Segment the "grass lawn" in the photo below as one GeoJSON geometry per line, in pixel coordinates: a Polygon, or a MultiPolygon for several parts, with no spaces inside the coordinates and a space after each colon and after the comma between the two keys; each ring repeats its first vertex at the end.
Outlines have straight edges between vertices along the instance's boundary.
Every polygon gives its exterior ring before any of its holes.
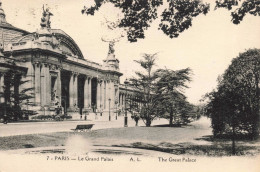
{"type": "MultiPolygon", "coordinates": [[[[181,155],[183,154],[188,155],[223,156],[231,156],[231,141],[227,140],[216,140],[212,139],[208,130],[203,129],[195,129],[191,126],[187,126],[179,128],[161,127],[134,127],[111,129],[96,130],[88,132],[63,132],[40,134],[24,135],[18,136],[0,137],[0,150],[5,150],[42,147],[65,146],[72,137],[76,135],[82,137],[86,141],[95,146],[104,146],[123,147],[145,149],[165,152],[177,155],[181,155]]],[[[237,155],[256,155],[260,153],[260,144],[256,141],[237,141],[237,155]]]]}

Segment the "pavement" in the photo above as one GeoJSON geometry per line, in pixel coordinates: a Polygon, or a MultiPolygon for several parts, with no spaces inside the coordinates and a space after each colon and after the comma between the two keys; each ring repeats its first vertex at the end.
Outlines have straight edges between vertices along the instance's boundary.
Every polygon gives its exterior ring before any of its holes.
{"type": "MultiPolygon", "coordinates": [[[[95,146],[91,144],[88,140],[80,135],[71,135],[64,146],[46,147],[42,147],[11,150],[4,151],[0,151],[0,154],[4,153],[11,154],[42,154],[60,152],[79,155],[89,153],[93,155],[98,156],[103,154],[116,155],[126,155],[137,156],[141,155],[144,156],[155,157],[159,155],[159,154],[163,156],[168,155],[168,153],[158,152],[158,151],[138,149],[134,148],[120,147],[112,147],[108,145],[96,144],[95,146]]],[[[40,122],[32,123],[34,122],[22,123],[10,123],[6,125],[2,124],[0,126],[1,134],[0,132],[1,137],[6,136],[42,133],[60,132],[64,131],[65,132],[69,131],[73,132],[71,129],[76,127],[76,125],[81,124],[95,124],[93,130],[103,129],[108,128],[122,128],[124,124],[124,117],[120,116],[118,120],[106,121],[72,121],[50,122],[40,122]]],[[[188,126],[184,128],[174,128],[174,138],[171,138],[171,143],[177,142],[176,143],[194,142],[199,142],[199,144],[204,144],[203,141],[197,141],[193,138],[198,138],[204,135],[207,135],[211,133],[210,124],[210,120],[204,116],[200,120],[193,122],[188,126]]],[[[168,124],[168,120],[163,119],[160,119],[153,121],[152,125],[168,124]]],[[[129,127],[135,127],[135,123],[130,117],[129,121],[129,127]]],[[[144,123],[140,121],[140,126],[144,126],[144,123]]],[[[153,140],[149,140],[149,143],[153,143],[153,140]]],[[[105,142],[109,142],[108,138],[105,142]]],[[[119,143],[123,143],[121,139],[119,143]]],[[[164,140],[156,140],[160,142],[164,140]]],[[[126,140],[127,142],[130,140],[126,140]]]]}
{"type": "MultiPolygon", "coordinates": [[[[0,137],[9,136],[21,135],[32,134],[44,133],[61,132],[67,132],[69,131],[74,132],[70,129],[75,129],[78,124],[94,124],[92,130],[95,130],[109,128],[119,128],[124,127],[124,116],[119,116],[117,120],[116,121],[115,116],[111,116],[111,121],[106,120],[103,116],[103,118],[98,117],[97,119],[92,119],[85,121],[86,120],[70,121],[65,121],[35,122],[22,122],[3,124],[2,122],[0,125],[0,137]]],[[[152,125],[167,124],[169,120],[163,119],[158,119],[153,121],[152,125]]],[[[132,117],[128,117],[128,127],[134,127],[135,125],[135,121],[130,118],[132,117]]],[[[139,126],[145,126],[145,125],[142,120],[139,120],[139,126]]]]}

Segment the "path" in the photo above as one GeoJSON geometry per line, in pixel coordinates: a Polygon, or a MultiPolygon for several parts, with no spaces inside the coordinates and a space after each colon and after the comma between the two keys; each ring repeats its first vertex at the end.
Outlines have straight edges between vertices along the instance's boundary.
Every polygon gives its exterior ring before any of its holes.
{"type": "MultiPolygon", "coordinates": [[[[117,118],[119,119],[118,120],[112,119],[112,121],[69,121],[47,122],[30,122],[16,123],[0,124],[0,137],[6,136],[23,135],[28,134],[47,133],[58,132],[71,131],[71,129],[75,129],[78,124],[96,124],[93,126],[93,130],[109,128],[119,128],[124,127],[124,118],[125,117],[121,116],[117,118]]],[[[168,123],[168,121],[164,119],[159,119],[161,120],[157,120],[153,121],[153,125],[166,124],[168,123]]],[[[129,116],[128,118],[128,126],[131,127],[135,126],[135,122],[129,116]]],[[[139,126],[144,126],[144,124],[140,119],[139,124],[139,126]]]]}

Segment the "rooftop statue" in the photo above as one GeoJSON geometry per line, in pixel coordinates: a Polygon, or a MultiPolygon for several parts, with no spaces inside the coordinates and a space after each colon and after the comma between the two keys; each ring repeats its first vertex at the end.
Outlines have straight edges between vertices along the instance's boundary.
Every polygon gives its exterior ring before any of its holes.
{"type": "Polygon", "coordinates": [[[109,50],[108,54],[114,54],[115,50],[114,48],[115,42],[116,41],[110,41],[109,44],[109,50]]]}
{"type": "Polygon", "coordinates": [[[104,25],[105,25],[108,30],[108,34],[105,35],[101,37],[101,40],[104,42],[108,42],[109,44],[108,58],[110,55],[114,55],[115,49],[114,47],[116,42],[119,42],[124,36],[122,32],[119,27],[120,21],[118,18],[116,21],[110,21],[105,17],[104,16],[105,22],[101,24],[104,25]]]}
{"type": "Polygon", "coordinates": [[[53,15],[49,10],[49,8],[47,8],[45,9],[43,4],[43,15],[41,19],[41,27],[43,28],[47,27],[47,29],[50,29],[50,24],[51,24],[50,20],[50,16],[54,16],[53,15]]]}

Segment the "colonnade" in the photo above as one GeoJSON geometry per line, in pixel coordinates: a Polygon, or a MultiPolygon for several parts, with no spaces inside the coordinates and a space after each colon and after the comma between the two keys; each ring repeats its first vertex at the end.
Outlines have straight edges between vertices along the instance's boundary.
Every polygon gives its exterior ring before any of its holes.
{"type": "Polygon", "coordinates": [[[124,91],[123,91],[119,93],[119,97],[118,108],[123,109],[124,111],[126,100],[127,102],[127,107],[128,105],[128,104],[137,103],[138,107],[141,107],[142,106],[141,99],[140,97],[136,96],[132,93],[130,92],[128,93],[124,91]]]}
{"type": "MultiPolygon", "coordinates": [[[[118,81],[114,80],[85,75],[75,72],[71,72],[67,71],[68,75],[66,76],[68,81],[68,92],[66,96],[68,97],[68,103],[67,107],[69,111],[78,111],[79,105],[79,97],[81,96],[84,103],[82,102],[83,107],[80,108],[89,109],[94,107],[98,112],[109,111],[109,107],[110,105],[110,110],[114,109],[116,104],[118,100],[119,94],[118,81]],[[83,90],[79,90],[79,80],[81,80],[83,84],[83,90]],[[92,97],[95,96],[95,98],[92,97]]],[[[34,65],[34,74],[35,100],[35,104],[43,107],[47,107],[53,105],[53,101],[58,99],[58,102],[61,102],[62,92],[62,85],[61,78],[62,80],[61,73],[62,71],[59,67],[43,63],[36,62],[34,65]]]]}
{"type": "Polygon", "coordinates": [[[109,107],[110,109],[110,110],[115,108],[115,104],[116,96],[115,92],[116,82],[112,80],[101,79],[97,79],[97,100],[96,105],[97,103],[97,111],[101,111],[99,112],[105,111],[109,111],[109,107]]]}
{"type": "MultiPolygon", "coordinates": [[[[82,90],[83,95],[79,95],[84,97],[84,107],[82,108],[86,109],[93,108],[94,105],[94,107],[97,112],[100,112],[109,111],[109,106],[111,110],[115,108],[115,101],[116,97],[115,90],[115,85],[116,83],[112,80],[100,79],[97,77],[90,76],[84,75],[83,80],[84,78],[84,91],[82,90]],[[92,83],[96,81],[96,84],[92,83]],[[95,98],[92,97],[95,96],[95,98]]],[[[77,107],[78,107],[78,88],[79,90],[78,81],[78,74],[72,73],[71,76],[69,84],[69,91],[70,89],[69,98],[70,102],[69,103],[69,108],[71,109],[77,107]]]]}
{"type": "Polygon", "coordinates": [[[61,69],[56,66],[51,65],[46,63],[41,63],[37,62],[33,64],[34,66],[34,92],[34,96],[35,104],[39,106],[46,107],[51,106],[54,99],[59,102],[61,102],[61,69]]]}

